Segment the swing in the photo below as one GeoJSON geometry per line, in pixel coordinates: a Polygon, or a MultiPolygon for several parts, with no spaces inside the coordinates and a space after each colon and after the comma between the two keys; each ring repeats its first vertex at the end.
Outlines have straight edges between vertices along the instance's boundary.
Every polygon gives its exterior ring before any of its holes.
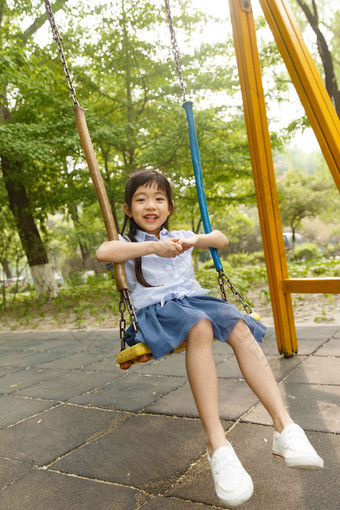
{"type": "MultiPolygon", "coordinates": [[[[119,241],[117,230],[102,177],[98,165],[86,122],[84,109],[79,105],[66,60],[61,42],[62,38],[57,27],[50,1],[45,0],[45,5],[52,32],[53,38],[56,42],[71,96],[78,132],[90,173],[100,206],[109,241],[114,240],[119,241]]],[[[185,110],[188,126],[191,154],[197,193],[205,234],[212,232],[203,185],[202,173],[193,112],[192,102],[186,100],[181,67],[181,60],[177,44],[170,7],[169,0],[165,0],[165,7],[168,19],[174,60],[181,90],[183,102],[182,106],[185,110]]],[[[117,361],[121,369],[128,370],[132,364],[146,362],[154,358],[147,344],[140,342],[126,349],[126,325],[125,312],[128,310],[134,330],[138,332],[138,321],[129,295],[123,262],[113,265],[117,289],[120,293],[119,311],[120,315],[120,329],[121,350],[117,355],[117,361]]],[[[224,271],[217,249],[209,248],[218,276],[218,283],[223,301],[227,301],[225,290],[225,283],[236,298],[242,305],[247,314],[252,315],[255,319],[260,320],[258,313],[253,313],[248,303],[244,301],[241,295],[235,288],[224,271]]],[[[185,350],[185,341],[171,352],[176,353],[185,350]]]]}

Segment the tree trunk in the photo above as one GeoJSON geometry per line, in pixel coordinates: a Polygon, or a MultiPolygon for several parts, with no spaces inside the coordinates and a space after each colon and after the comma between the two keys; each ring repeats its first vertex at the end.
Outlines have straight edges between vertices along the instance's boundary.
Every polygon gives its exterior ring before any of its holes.
{"type": "MultiPolygon", "coordinates": [[[[83,265],[84,269],[91,269],[90,264],[90,251],[88,246],[86,243],[82,242],[78,239],[78,242],[82,258],[83,265]]],[[[77,204],[75,203],[74,203],[69,206],[69,212],[72,220],[77,230],[77,226],[81,225],[80,224],[77,204]]]]}
{"type": "Polygon", "coordinates": [[[83,264],[84,269],[90,270],[91,269],[90,254],[89,248],[87,244],[82,242],[78,241],[80,250],[81,252],[83,264]]]}
{"type": "Polygon", "coordinates": [[[7,259],[3,259],[0,261],[3,268],[3,270],[6,276],[6,279],[8,279],[12,278],[12,276],[8,260],[7,259]]]}
{"type": "Polygon", "coordinates": [[[313,12],[309,6],[302,0],[297,0],[298,4],[303,11],[315,34],[317,39],[317,45],[319,54],[321,58],[325,76],[325,85],[328,93],[332,101],[338,116],[340,119],[340,90],[339,90],[335,74],[332,56],[324,36],[319,27],[319,17],[315,0],[312,0],[313,12]]]}
{"type": "Polygon", "coordinates": [[[22,165],[17,161],[9,160],[6,156],[1,156],[1,166],[5,184],[9,199],[9,205],[10,209],[13,214],[20,238],[29,264],[35,287],[37,297],[41,297],[46,294],[50,297],[54,297],[58,295],[58,288],[48,261],[46,252],[33,216],[29,209],[29,201],[26,190],[20,179],[16,178],[16,174],[21,170],[22,165]]]}

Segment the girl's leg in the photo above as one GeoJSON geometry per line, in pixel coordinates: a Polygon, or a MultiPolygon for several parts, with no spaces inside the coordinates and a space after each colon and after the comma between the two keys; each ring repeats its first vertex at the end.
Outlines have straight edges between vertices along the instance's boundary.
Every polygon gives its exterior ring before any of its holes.
{"type": "Polygon", "coordinates": [[[294,423],[287,410],[282,399],[279,389],[267,360],[261,348],[254,338],[244,321],[240,319],[234,328],[227,342],[232,348],[235,354],[242,373],[248,385],[257,396],[272,417],[275,429],[280,433],[289,423],[294,423]]]}
{"type": "Polygon", "coordinates": [[[216,369],[212,351],[213,334],[211,324],[208,319],[203,319],[192,328],[187,336],[186,357],[187,372],[192,391],[203,426],[205,439],[209,455],[208,456],[217,495],[227,507],[241,504],[249,499],[253,492],[253,482],[237,457],[232,447],[226,440],[224,431],[219,419],[218,406],[218,383],[216,369]]]}
{"type": "Polygon", "coordinates": [[[218,409],[218,383],[216,369],[212,351],[213,334],[211,324],[208,319],[202,319],[192,328],[187,336],[186,343],[186,367],[189,381],[196,405],[202,422],[206,444],[210,455],[218,448],[227,444],[224,431],[220,421],[218,409]]]}

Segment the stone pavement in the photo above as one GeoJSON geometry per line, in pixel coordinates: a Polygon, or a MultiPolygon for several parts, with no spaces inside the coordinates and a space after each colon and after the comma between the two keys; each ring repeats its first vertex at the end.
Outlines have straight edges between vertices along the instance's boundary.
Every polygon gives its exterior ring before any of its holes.
{"type": "MultiPolygon", "coordinates": [[[[119,347],[118,331],[72,331],[0,333],[0,510],[196,510],[224,508],[215,495],[205,450],[201,427],[186,377],[183,352],[160,360],[134,366],[127,372],[121,371],[114,361],[119,347]]],[[[325,470],[313,472],[288,469],[282,461],[271,455],[272,429],[268,415],[243,380],[232,352],[228,346],[215,342],[214,349],[219,379],[221,416],[228,437],[254,481],[255,492],[252,498],[239,508],[257,510],[340,510],[339,460],[340,432],[340,325],[298,326],[299,355],[286,360],[277,353],[274,329],[270,327],[263,343],[263,347],[293,418],[304,427],[314,446],[325,461],[325,470]]]]}

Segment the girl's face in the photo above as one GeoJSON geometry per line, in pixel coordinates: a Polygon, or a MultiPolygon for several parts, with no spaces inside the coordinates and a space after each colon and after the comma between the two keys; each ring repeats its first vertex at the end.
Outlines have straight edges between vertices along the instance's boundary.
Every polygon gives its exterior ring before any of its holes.
{"type": "Polygon", "coordinates": [[[124,212],[130,217],[132,217],[141,230],[149,234],[155,235],[158,239],[162,226],[170,214],[171,212],[167,197],[164,191],[158,188],[156,184],[152,184],[151,186],[140,186],[133,195],[131,203],[131,207],[124,203],[124,212]]]}

